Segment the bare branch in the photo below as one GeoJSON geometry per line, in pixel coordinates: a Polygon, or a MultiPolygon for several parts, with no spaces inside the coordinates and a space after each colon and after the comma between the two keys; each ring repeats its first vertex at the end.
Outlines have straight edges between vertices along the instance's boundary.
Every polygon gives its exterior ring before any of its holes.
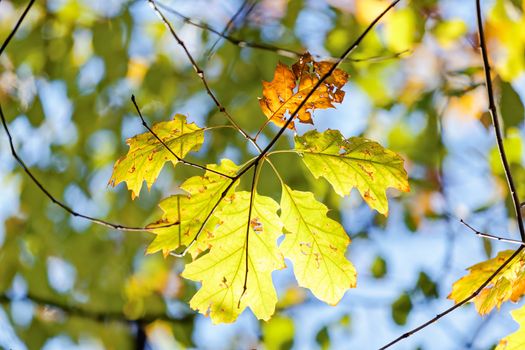
{"type": "Polygon", "coordinates": [[[145,120],[143,116],[137,103],[134,95],[132,95],[131,100],[134,105],[137,112],[142,122],[142,125],[161,143],[163,147],[171,153],[177,160],[183,164],[214,173],[223,177],[232,179],[233,177],[229,175],[220,172],[213,169],[210,169],[205,166],[190,162],[185,160],[177,155],[148,125],[145,120]]]}
{"type": "Polygon", "coordinates": [[[476,7],[477,21],[480,43],[482,59],[483,59],[484,69],[486,84],[486,88],[489,101],[489,110],[492,120],[494,126],[498,149],[511,195],[520,234],[522,242],[525,242],[525,230],[520,210],[520,202],[507,158],[504,146],[501,128],[495,101],[490,71],[491,70],[489,61],[482,20],[480,0],[476,0],[476,7]]]}
{"type": "Polygon", "coordinates": [[[487,233],[481,232],[477,230],[462,219],[460,219],[460,222],[467,227],[477,235],[477,236],[490,239],[499,241],[509,243],[525,246],[525,242],[517,240],[511,239],[506,238],[489,234],[487,233]]]}
{"type": "MultiPolygon", "coordinates": [[[[246,7],[249,3],[249,0],[245,0],[240,7],[235,13],[229,20],[226,25],[220,33],[217,39],[208,51],[207,56],[211,56],[212,53],[216,45],[219,43],[220,39],[224,37],[233,26],[234,25],[236,20],[246,7]]],[[[255,0],[250,6],[244,15],[244,18],[252,11],[257,3],[257,1],[255,0]]]]}
{"type": "Polygon", "coordinates": [[[177,34],[167,19],[162,13],[159,9],[156,4],[153,0],[148,0],[149,4],[150,4],[154,11],[164,24],[178,44],[181,46],[195,71],[201,80],[208,94],[214,102],[220,112],[224,114],[229,121],[245,139],[249,141],[257,148],[253,139],[238,125],[230,114],[226,109],[219,101],[208,85],[204,71],[201,69],[187,48],[185,44],[177,34]]]}
{"type": "Polygon", "coordinates": [[[16,33],[35,1],[36,0],[30,0],[18,21],[16,22],[15,26],[3,43],[0,48],[0,57],[4,51],[7,47],[9,43],[16,33]]]}
{"type": "MultiPolygon", "coordinates": [[[[484,33],[482,20],[480,0],[476,0],[476,10],[478,31],[480,42],[482,59],[483,59],[487,93],[489,101],[489,110],[495,130],[498,149],[511,194],[515,210],[515,213],[519,228],[523,244],[525,244],[525,232],[522,218],[520,210],[520,202],[515,188],[514,183],[504,148],[501,128],[499,121],[494,96],[490,72],[490,67],[484,33]]],[[[496,276],[525,248],[525,245],[522,245],[472,294],[452,307],[439,314],[435,317],[410,331],[402,335],[380,349],[385,349],[393,345],[402,340],[407,338],[425,328],[469,301],[478,295],[492,280],[496,276]]]]}
{"type": "Polygon", "coordinates": [[[388,348],[401,341],[409,337],[437,321],[455,310],[468,302],[478,295],[495,277],[507,267],[518,254],[522,252],[525,246],[520,246],[489,278],[483,283],[478,288],[476,291],[466,298],[462,300],[458,303],[451,307],[441,313],[437,314],[434,318],[407,332],[395,339],[389,343],[381,347],[379,350],[383,350],[388,348]]]}
{"type": "MultiPolygon", "coordinates": [[[[278,55],[290,58],[296,59],[302,56],[303,52],[280,47],[273,45],[248,41],[227,35],[205,23],[198,22],[188,17],[171,7],[163,3],[155,1],[158,7],[182,19],[186,23],[206,31],[213,33],[226,40],[232,44],[241,48],[249,47],[250,48],[273,52],[278,55]]],[[[358,62],[363,62],[370,61],[375,62],[397,58],[412,51],[408,49],[385,56],[375,56],[364,58],[352,58],[348,57],[343,60],[345,61],[358,62]]],[[[325,60],[333,62],[337,61],[337,58],[329,57],[322,57],[318,55],[312,55],[317,58],[322,58],[325,60]]]]}

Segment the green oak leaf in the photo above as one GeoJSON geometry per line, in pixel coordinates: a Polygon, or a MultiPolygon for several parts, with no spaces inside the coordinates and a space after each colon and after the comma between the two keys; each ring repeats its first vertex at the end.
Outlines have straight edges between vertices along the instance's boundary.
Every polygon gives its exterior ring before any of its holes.
{"type": "Polygon", "coordinates": [[[384,148],[380,144],[361,137],[353,137],[346,140],[338,130],[328,130],[321,133],[315,130],[308,132],[302,136],[295,136],[295,150],[303,155],[303,160],[308,168],[316,178],[323,177],[332,185],[336,193],[342,196],[348,195],[354,186],[358,189],[361,195],[370,207],[385,215],[388,215],[388,203],[386,195],[386,188],[392,187],[405,192],[409,191],[407,174],[403,166],[403,159],[394,152],[384,148]]]}
{"type": "Polygon", "coordinates": [[[316,297],[332,305],[337,304],[348,289],[356,286],[356,271],[354,267],[345,257],[345,253],[350,240],[340,224],[326,216],[328,210],[326,206],[316,200],[311,192],[296,191],[283,184],[281,203],[281,219],[287,232],[280,248],[286,258],[293,262],[295,275],[299,285],[310,289],[316,297]]]}
{"type": "MultiPolygon", "coordinates": [[[[114,166],[114,170],[109,182],[110,185],[115,186],[122,182],[126,182],[128,188],[132,193],[132,199],[138,197],[144,180],[149,190],[152,186],[166,162],[171,161],[174,166],[179,162],[154,135],[148,132],[131,137],[126,141],[129,146],[128,153],[117,161],[114,166]]],[[[184,115],[177,114],[171,121],[157,123],[151,128],[156,135],[180,158],[184,158],[188,152],[198,149],[204,141],[204,129],[199,127],[194,123],[188,124],[184,115]]]]}
{"type": "MultiPolygon", "coordinates": [[[[163,212],[163,218],[147,227],[152,228],[178,223],[172,226],[152,230],[157,235],[146,251],[150,254],[161,250],[166,255],[180,247],[188,246],[192,241],[210,212],[219,200],[232,180],[212,172],[208,171],[202,176],[195,176],[188,179],[179,187],[188,194],[180,194],[169,197],[161,201],[159,205],[163,212]]],[[[194,257],[208,248],[207,240],[216,224],[216,219],[212,216],[205,225],[203,232],[190,252],[194,257]]],[[[230,160],[224,158],[220,165],[209,165],[207,168],[233,177],[240,168],[230,160]]],[[[233,193],[238,183],[237,181],[229,190],[229,194],[233,193]]],[[[225,201],[221,201],[217,209],[219,209],[224,205],[225,201]]]]}
{"type": "Polygon", "coordinates": [[[211,317],[213,323],[233,323],[246,307],[250,308],[258,319],[267,320],[273,315],[277,301],[277,296],[273,285],[271,273],[277,269],[285,268],[283,257],[277,246],[277,239],[282,233],[283,224],[276,213],[280,207],[273,199],[255,194],[251,218],[248,223],[248,215],[250,204],[250,192],[237,192],[229,199],[229,203],[224,206],[216,215],[220,222],[219,226],[213,230],[213,236],[209,241],[211,245],[209,253],[204,255],[187,265],[182,274],[184,278],[202,282],[202,286],[190,301],[191,308],[211,317]],[[248,244],[248,262],[247,289],[243,295],[246,267],[246,244],[248,244]],[[249,228],[249,240],[245,238],[249,228]]]}

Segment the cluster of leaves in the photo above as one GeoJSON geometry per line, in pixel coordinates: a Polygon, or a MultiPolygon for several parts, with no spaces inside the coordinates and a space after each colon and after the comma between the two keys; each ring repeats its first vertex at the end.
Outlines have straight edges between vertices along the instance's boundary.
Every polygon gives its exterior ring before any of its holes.
{"type": "MultiPolygon", "coordinates": [[[[214,322],[233,322],[244,309],[249,307],[259,319],[268,320],[274,313],[277,297],[272,281],[272,272],[285,267],[284,257],[293,263],[295,276],[300,286],[310,289],[316,297],[332,305],[337,303],[348,289],[356,286],[356,270],[345,254],[350,240],[340,223],[328,217],[326,206],[315,199],[313,193],[294,190],[284,182],[270,159],[264,157],[261,165],[252,159],[240,166],[225,158],[218,164],[207,164],[204,175],[188,178],[179,188],[184,192],[164,199],[159,205],[163,212],[162,218],[149,226],[156,235],[146,252],[180,255],[191,254],[192,260],[182,272],[182,277],[201,283],[201,287],[190,301],[190,307],[204,314],[209,314],[214,322]],[[267,162],[273,169],[282,186],[280,203],[270,197],[259,194],[257,190],[260,167],[267,162]],[[255,168],[250,191],[237,191],[238,185],[249,167],[255,168]],[[277,241],[284,235],[280,245],[277,241]]],[[[385,189],[392,187],[404,192],[409,190],[407,175],[400,156],[375,142],[361,137],[345,138],[339,131],[330,129],[324,132],[312,130],[301,136],[295,135],[295,149],[278,151],[297,153],[315,178],[324,177],[338,194],[345,197],[355,186],[370,207],[385,215],[389,212],[385,189]]],[[[269,120],[283,128],[289,118],[297,117],[302,123],[313,123],[312,112],[316,109],[332,108],[344,98],[343,88],[349,76],[339,68],[313,91],[314,87],[331,68],[333,63],[314,61],[308,53],[290,68],[282,63],[278,64],[272,81],[263,83],[263,97],[259,101],[263,112],[269,120]],[[306,104],[299,109],[301,101],[307,98],[306,104]]],[[[133,198],[138,197],[143,181],[150,187],[167,161],[175,165],[191,151],[197,150],[203,144],[206,129],[187,122],[184,116],[176,115],[173,120],[156,124],[151,131],[128,139],[129,153],[116,162],[110,182],[113,186],[125,181],[133,198]]]]}

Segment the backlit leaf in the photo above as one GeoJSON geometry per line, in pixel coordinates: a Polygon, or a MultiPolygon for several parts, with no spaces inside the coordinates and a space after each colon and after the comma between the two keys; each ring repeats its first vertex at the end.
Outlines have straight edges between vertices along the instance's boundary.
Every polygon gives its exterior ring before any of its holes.
{"type": "MultiPolygon", "coordinates": [[[[293,113],[319,80],[324,75],[329,71],[333,64],[325,61],[319,62],[314,61],[309,53],[305,53],[298,62],[293,65],[291,69],[285,65],[279,62],[274,73],[274,79],[270,82],[263,82],[263,97],[259,101],[262,111],[269,120],[280,126],[284,125],[289,114],[293,113]]],[[[302,123],[306,123],[313,124],[312,113],[315,109],[320,109],[335,108],[333,103],[342,103],[345,93],[341,90],[348,79],[348,74],[340,69],[336,69],[316,90],[297,114],[298,120],[302,123]]],[[[293,121],[288,127],[292,129],[295,127],[293,121]]]]}
{"type": "MultiPolygon", "coordinates": [[[[148,227],[165,226],[174,223],[179,224],[164,228],[159,228],[153,231],[157,235],[147,249],[147,253],[153,253],[161,250],[165,255],[172,251],[190,244],[201,227],[208,214],[219,200],[231,181],[230,179],[209,171],[203,176],[195,176],[188,179],[179,187],[188,194],[175,195],[165,199],[159,204],[164,213],[160,220],[148,227]]],[[[195,247],[191,252],[195,256],[208,248],[207,238],[211,235],[210,230],[217,224],[213,219],[208,222],[195,247]]],[[[239,168],[230,160],[224,159],[219,166],[209,164],[208,168],[233,176],[239,168]]],[[[230,190],[230,194],[236,189],[237,183],[230,190]]],[[[218,208],[224,205],[224,200],[218,208]]]]}
{"type": "Polygon", "coordinates": [[[332,305],[337,304],[348,289],[356,286],[356,272],[354,266],[345,258],[345,253],[350,240],[340,224],[326,216],[328,209],[314,198],[312,193],[292,190],[287,185],[283,185],[281,203],[281,216],[286,232],[285,237],[280,247],[284,255],[293,262],[295,275],[299,285],[310,289],[316,297],[332,305]]]}
{"type": "MultiPolygon", "coordinates": [[[[500,307],[503,302],[509,300],[516,302],[525,294],[525,254],[521,252],[514,260],[507,269],[502,272],[485,288],[476,296],[473,299],[477,311],[482,315],[488,314],[495,307],[500,307]]],[[[453,300],[457,303],[471,295],[515,252],[511,250],[501,251],[495,258],[477,264],[469,268],[469,274],[456,281],[448,298],[453,300]]]]}
{"type": "Polygon", "coordinates": [[[211,247],[209,252],[186,266],[182,276],[192,280],[202,282],[201,288],[193,297],[190,302],[191,308],[211,317],[213,323],[233,323],[246,307],[250,307],[257,318],[267,320],[273,315],[277,301],[277,296],[273,285],[271,273],[277,269],[285,268],[283,257],[277,246],[277,239],[282,233],[282,223],[276,212],[280,207],[273,199],[255,194],[251,219],[248,224],[248,215],[250,203],[250,192],[237,192],[216,216],[220,220],[220,224],[213,232],[213,237],[209,240],[211,247]],[[248,244],[248,263],[247,288],[243,296],[243,289],[245,278],[246,244],[248,244]],[[246,238],[249,223],[249,238],[247,242],[246,238]]]}
{"type": "Polygon", "coordinates": [[[516,310],[510,312],[514,320],[519,324],[520,328],[515,332],[502,339],[494,350],[520,350],[525,348],[525,306],[524,306],[516,310]]]}
{"type": "Polygon", "coordinates": [[[403,160],[400,156],[377,143],[361,137],[353,137],[346,140],[339,131],[330,129],[322,133],[313,130],[295,138],[295,149],[303,155],[303,160],[308,168],[316,178],[323,177],[332,185],[336,193],[342,196],[349,194],[353,187],[356,187],[369,206],[381,213],[387,215],[388,211],[388,203],[386,195],[386,188],[392,187],[405,192],[410,191],[406,172],[403,166],[403,160]]]}
{"type": "MultiPolygon", "coordinates": [[[[128,188],[132,193],[132,198],[138,197],[144,180],[149,190],[163,168],[165,162],[171,161],[175,167],[178,161],[150,132],[147,132],[128,139],[129,150],[127,154],[116,162],[112,176],[109,182],[110,185],[115,186],[122,182],[126,182],[128,188]]],[[[170,121],[157,123],[151,128],[159,137],[178,157],[183,158],[188,152],[198,149],[204,141],[204,130],[193,123],[189,124],[186,121],[186,117],[178,114],[170,121]]]]}

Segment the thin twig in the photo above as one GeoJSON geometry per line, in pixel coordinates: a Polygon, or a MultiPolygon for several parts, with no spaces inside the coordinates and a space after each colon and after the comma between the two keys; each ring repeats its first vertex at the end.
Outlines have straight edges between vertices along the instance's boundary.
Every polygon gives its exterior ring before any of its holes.
{"type": "MultiPolygon", "coordinates": [[[[215,28],[205,23],[198,22],[169,6],[163,3],[155,1],[158,7],[182,19],[183,22],[209,32],[213,33],[226,40],[232,44],[241,48],[249,47],[250,48],[273,52],[278,55],[285,57],[296,59],[302,56],[303,52],[280,47],[273,45],[248,41],[223,34],[215,28]]],[[[410,49],[384,56],[375,56],[364,58],[353,58],[347,57],[344,61],[359,62],[364,62],[368,61],[377,62],[397,58],[411,51],[410,49]]],[[[324,60],[335,62],[338,58],[329,57],[325,57],[324,60]]],[[[320,58],[319,54],[313,56],[320,58]]]]}
{"type": "Polygon", "coordinates": [[[513,179],[505,151],[501,128],[495,101],[492,83],[490,71],[491,70],[488,55],[482,20],[480,0],[476,0],[476,12],[481,51],[483,61],[486,84],[486,88],[489,101],[489,110],[492,120],[494,126],[498,149],[511,195],[515,211],[515,214],[518,224],[521,240],[525,243],[525,230],[520,210],[520,201],[513,179]]]}
{"type": "Polygon", "coordinates": [[[252,180],[249,205],[246,231],[245,240],[245,271],[243,289],[238,301],[238,308],[240,308],[241,301],[247,290],[248,279],[249,269],[249,242],[251,222],[254,198],[256,194],[257,185],[259,173],[259,163],[256,163],[254,167],[254,172],[252,180]]]}
{"type": "MultiPolygon", "coordinates": [[[[489,102],[489,109],[495,130],[499,153],[503,164],[505,173],[512,197],[521,237],[523,242],[525,242],[525,232],[520,210],[520,202],[516,191],[504,148],[501,129],[497,113],[490,73],[490,69],[481,13],[481,9],[480,0],[476,0],[476,9],[478,32],[480,41],[481,53],[484,65],[484,70],[486,82],[486,86],[489,102]]],[[[425,328],[474,298],[491,282],[493,278],[509,264],[525,247],[525,245],[522,245],[472,294],[452,307],[439,314],[435,317],[397,338],[380,349],[385,349],[393,345],[402,340],[407,338],[425,328]]]]}
{"type": "Polygon", "coordinates": [[[490,239],[499,241],[509,243],[525,246],[525,242],[518,240],[511,239],[493,235],[479,231],[467,223],[462,219],[460,219],[460,222],[467,227],[477,235],[477,236],[490,239]]]}
{"type": "Polygon", "coordinates": [[[188,165],[200,169],[228,178],[232,179],[233,177],[229,175],[223,173],[206,167],[198,164],[187,161],[180,157],[160,138],[149,126],[146,122],[143,116],[137,103],[134,95],[132,95],[131,100],[142,122],[142,125],[161,143],[163,147],[167,150],[175,157],[177,161],[183,164],[188,165]]]}
{"type": "Polygon", "coordinates": [[[437,321],[455,310],[468,302],[478,295],[504,268],[506,268],[517,255],[522,252],[525,246],[520,246],[495,272],[489,276],[485,282],[480,285],[476,291],[469,296],[462,300],[458,303],[451,307],[441,313],[437,314],[434,318],[407,332],[395,339],[389,343],[378,349],[383,350],[388,348],[401,341],[409,337],[437,321]]]}
{"type": "MultiPolygon", "coordinates": [[[[206,56],[210,58],[213,51],[216,46],[219,42],[221,38],[223,38],[233,26],[234,25],[236,20],[240,15],[249,3],[249,0],[244,0],[242,4],[232,17],[230,18],[225,26],[218,36],[218,37],[208,51],[206,56]]],[[[258,1],[254,1],[250,6],[244,15],[245,18],[254,8],[258,1]]]]}
{"type": "Polygon", "coordinates": [[[249,141],[255,146],[255,141],[241,128],[230,114],[226,109],[219,101],[215,95],[212,91],[209,86],[204,72],[199,66],[187,48],[185,44],[178,35],[173,28],[167,19],[159,9],[156,4],[153,0],[148,0],[148,2],[154,11],[161,20],[166,27],[170,32],[173,37],[181,47],[184,51],[192,66],[202,82],[208,94],[214,102],[220,112],[224,114],[229,121],[238,131],[245,139],[249,141]]]}

